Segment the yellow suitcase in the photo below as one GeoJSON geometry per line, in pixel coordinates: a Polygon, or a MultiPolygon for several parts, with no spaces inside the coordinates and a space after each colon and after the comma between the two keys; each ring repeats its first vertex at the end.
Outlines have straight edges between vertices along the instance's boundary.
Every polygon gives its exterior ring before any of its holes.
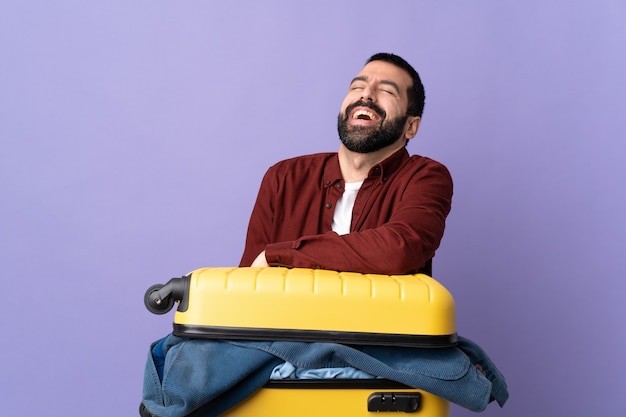
{"type": "Polygon", "coordinates": [[[391,381],[365,380],[326,380],[322,381],[302,380],[279,382],[274,380],[254,395],[222,415],[229,417],[277,417],[281,416],[298,417],[369,417],[390,415],[381,413],[411,413],[418,417],[449,417],[449,402],[441,398],[422,390],[413,389],[391,381]]]}
{"type": "MultiPolygon", "coordinates": [[[[418,347],[451,347],[457,342],[454,299],[444,286],[425,274],[391,276],[293,268],[201,268],[181,278],[173,278],[167,284],[150,286],[144,297],[145,306],[154,314],[165,314],[178,302],[172,331],[175,335],[196,338],[314,341],[360,345],[384,345],[418,347]]],[[[254,395],[226,413],[230,417],[296,416],[300,417],[369,416],[383,412],[406,412],[425,417],[449,415],[449,402],[430,393],[385,380],[334,380],[299,380],[273,381],[254,395]]]]}
{"type": "Polygon", "coordinates": [[[178,300],[178,306],[174,319],[173,334],[180,336],[203,338],[316,341],[352,344],[366,344],[420,347],[453,347],[457,341],[454,298],[439,282],[424,274],[390,276],[294,268],[202,268],[180,278],[174,278],[164,285],[156,285],[149,288],[144,301],[149,310],[157,314],[167,313],[178,300]]]}

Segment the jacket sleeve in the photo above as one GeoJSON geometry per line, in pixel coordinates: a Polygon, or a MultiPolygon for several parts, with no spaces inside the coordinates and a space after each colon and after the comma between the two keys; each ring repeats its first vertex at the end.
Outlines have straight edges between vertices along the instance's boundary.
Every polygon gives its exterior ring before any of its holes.
{"type": "Polygon", "coordinates": [[[267,244],[271,242],[273,238],[274,208],[274,202],[272,197],[276,192],[277,182],[270,168],[265,174],[262,180],[255,204],[253,208],[249,222],[244,250],[239,266],[242,267],[250,266],[259,254],[265,249],[267,244]]]}
{"type": "Polygon", "coordinates": [[[432,258],[443,236],[446,218],[450,210],[452,195],[452,179],[446,167],[434,161],[412,175],[406,183],[401,197],[394,206],[388,221],[377,227],[354,232],[341,236],[333,232],[305,236],[293,241],[269,243],[265,248],[267,261],[272,266],[315,268],[366,273],[395,274],[415,273],[432,258]]]}

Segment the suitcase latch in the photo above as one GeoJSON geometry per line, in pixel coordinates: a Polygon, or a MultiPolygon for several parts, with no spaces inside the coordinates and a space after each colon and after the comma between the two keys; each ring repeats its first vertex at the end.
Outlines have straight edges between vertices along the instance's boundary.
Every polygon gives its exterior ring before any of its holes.
{"type": "Polygon", "coordinates": [[[391,411],[410,413],[417,412],[419,408],[421,400],[421,394],[418,392],[400,392],[396,393],[392,392],[373,392],[368,399],[368,411],[371,412],[393,412],[391,411]]]}

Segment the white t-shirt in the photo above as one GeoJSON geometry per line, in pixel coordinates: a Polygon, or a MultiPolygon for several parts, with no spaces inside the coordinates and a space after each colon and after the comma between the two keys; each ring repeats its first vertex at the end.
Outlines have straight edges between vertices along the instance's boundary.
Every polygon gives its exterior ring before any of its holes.
{"type": "Polygon", "coordinates": [[[356,196],[363,182],[358,182],[356,183],[345,183],[345,187],[344,192],[337,202],[334,213],[332,224],[332,230],[341,235],[349,233],[351,224],[353,207],[355,202],[356,196]]]}

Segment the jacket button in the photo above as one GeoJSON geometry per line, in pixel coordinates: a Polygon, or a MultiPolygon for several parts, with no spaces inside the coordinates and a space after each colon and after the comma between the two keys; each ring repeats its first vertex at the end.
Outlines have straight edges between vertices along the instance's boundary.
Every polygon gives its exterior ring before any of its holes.
{"type": "Polygon", "coordinates": [[[328,203],[327,202],[325,206],[328,210],[329,209],[332,207],[332,204],[328,203]]]}

